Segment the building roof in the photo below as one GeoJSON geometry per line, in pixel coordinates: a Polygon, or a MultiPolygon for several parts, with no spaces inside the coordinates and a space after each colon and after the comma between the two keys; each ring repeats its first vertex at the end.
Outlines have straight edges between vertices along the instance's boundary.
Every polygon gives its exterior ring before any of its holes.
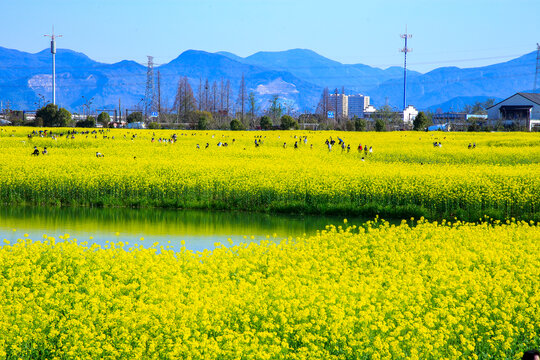
{"type": "Polygon", "coordinates": [[[532,106],[534,105],[504,105],[499,108],[502,110],[529,110],[534,107],[532,106]]]}
{"type": "Polygon", "coordinates": [[[539,105],[540,105],[540,93],[529,93],[519,92],[487,108],[488,109],[489,109],[498,105],[502,103],[507,100],[516,95],[519,95],[539,105]]]}
{"type": "Polygon", "coordinates": [[[517,93],[520,95],[535,103],[540,105],[540,93],[517,93]]]}

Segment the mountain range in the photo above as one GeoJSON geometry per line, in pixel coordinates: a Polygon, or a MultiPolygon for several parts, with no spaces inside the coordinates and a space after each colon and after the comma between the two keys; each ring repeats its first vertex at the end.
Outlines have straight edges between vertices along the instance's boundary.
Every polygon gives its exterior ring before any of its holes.
{"type": "MultiPolygon", "coordinates": [[[[210,83],[230,80],[232,103],[236,101],[241,78],[245,76],[247,90],[255,94],[259,110],[265,110],[274,95],[278,95],[280,100],[287,108],[300,112],[313,112],[324,88],[344,90],[347,94],[360,93],[370,96],[372,104],[379,106],[386,104],[398,108],[402,108],[403,86],[403,68],[393,67],[382,69],[361,64],[344,64],[324,57],[310,50],[294,49],[280,52],[259,52],[247,57],[241,57],[228,52],[209,53],[204,51],[190,50],[184,52],[170,62],[154,67],[155,75],[159,71],[162,103],[169,107],[173,104],[178,80],[182,77],[187,77],[196,95],[199,84],[208,78],[210,83]]],[[[421,109],[459,110],[465,105],[490,98],[501,99],[518,92],[530,90],[533,86],[537,53],[532,52],[512,60],[488,66],[472,68],[443,67],[424,73],[407,70],[407,102],[421,109]]],[[[146,66],[127,60],[112,64],[98,62],[81,53],[66,49],[58,49],[56,56],[56,95],[58,104],[74,112],[81,112],[85,103],[92,109],[136,108],[141,105],[145,92],[147,73],[146,66]]],[[[0,47],[0,101],[13,109],[32,110],[51,100],[51,55],[48,49],[33,54],[0,47]]]]}

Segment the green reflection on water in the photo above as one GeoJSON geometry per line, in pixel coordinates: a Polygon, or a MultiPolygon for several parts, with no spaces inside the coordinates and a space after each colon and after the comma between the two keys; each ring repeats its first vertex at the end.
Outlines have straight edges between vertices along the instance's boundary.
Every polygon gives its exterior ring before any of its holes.
{"type": "MultiPolygon", "coordinates": [[[[27,232],[33,240],[40,240],[43,234],[57,236],[66,233],[81,240],[87,240],[89,235],[96,238],[95,242],[102,243],[106,240],[117,241],[136,240],[142,237],[150,241],[170,241],[176,244],[185,238],[187,245],[194,250],[212,249],[215,241],[225,242],[229,236],[236,242],[242,241],[244,235],[248,242],[252,235],[259,240],[267,236],[280,238],[301,236],[305,234],[313,234],[330,224],[341,225],[344,217],[316,216],[274,215],[236,212],[217,212],[190,210],[142,209],[120,208],[51,208],[29,207],[0,207],[0,241],[7,237],[12,242],[27,232]]],[[[365,219],[349,219],[349,224],[360,224],[365,219]]]]}

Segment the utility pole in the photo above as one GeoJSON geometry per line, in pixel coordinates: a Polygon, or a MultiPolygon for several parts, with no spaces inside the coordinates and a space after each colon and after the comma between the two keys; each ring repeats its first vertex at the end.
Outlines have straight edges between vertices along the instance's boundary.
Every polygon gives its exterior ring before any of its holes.
{"type": "Polygon", "coordinates": [[[46,37],[50,37],[51,39],[51,44],[52,64],[52,97],[53,105],[55,105],[55,62],[56,46],[55,39],[59,37],[62,37],[62,35],[55,35],[54,32],[54,25],[52,28],[52,34],[50,35],[43,35],[46,37]]]}
{"type": "Polygon", "coordinates": [[[535,94],[537,92],[538,88],[537,84],[538,76],[540,72],[540,45],[538,42],[537,45],[537,53],[536,70],[535,75],[534,87],[533,89],[535,94]]]}
{"type": "Polygon", "coordinates": [[[407,40],[413,37],[412,36],[412,35],[407,33],[407,26],[405,34],[401,34],[400,36],[404,39],[404,44],[405,44],[404,48],[400,50],[400,51],[404,53],[404,80],[403,101],[403,109],[406,109],[407,105],[406,100],[406,88],[407,60],[407,53],[413,51],[407,47],[407,40]]]}
{"type": "Polygon", "coordinates": [[[339,122],[338,113],[338,90],[336,87],[335,92],[335,110],[334,123],[339,122]]]}

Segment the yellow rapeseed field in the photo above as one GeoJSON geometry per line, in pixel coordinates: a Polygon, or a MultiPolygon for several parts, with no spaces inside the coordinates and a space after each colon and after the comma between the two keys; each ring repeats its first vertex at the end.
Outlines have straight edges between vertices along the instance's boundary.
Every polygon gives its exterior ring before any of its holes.
{"type": "Polygon", "coordinates": [[[175,250],[157,246],[147,250],[136,244],[111,244],[104,249],[71,240],[57,243],[52,237],[35,241],[27,239],[0,247],[0,357],[10,359],[399,359],[518,359],[524,350],[539,346],[540,320],[540,227],[531,223],[510,221],[502,224],[432,223],[421,221],[414,227],[404,221],[398,226],[375,220],[362,226],[329,227],[312,237],[226,247],[218,244],[215,250],[195,254],[183,248],[175,250]]]}
{"type": "Polygon", "coordinates": [[[67,135],[68,129],[50,129],[46,136],[28,136],[34,128],[0,128],[0,202],[12,204],[118,206],[144,206],[322,213],[336,212],[401,217],[424,215],[433,219],[452,218],[475,220],[484,215],[502,219],[513,216],[526,220],[539,220],[540,178],[540,133],[445,133],[405,132],[383,133],[286,131],[255,132],[163,130],[106,130],[96,133],[67,135]],[[41,151],[47,146],[48,155],[30,156],[35,146],[41,151]],[[324,141],[331,138],[336,141],[330,152],[324,141]],[[344,150],[339,144],[340,137],[346,143],[344,150]],[[170,142],[174,133],[178,141],[170,142]],[[433,142],[440,142],[442,146],[434,146],[433,142]],[[363,151],[366,146],[373,151],[363,151]]]}

